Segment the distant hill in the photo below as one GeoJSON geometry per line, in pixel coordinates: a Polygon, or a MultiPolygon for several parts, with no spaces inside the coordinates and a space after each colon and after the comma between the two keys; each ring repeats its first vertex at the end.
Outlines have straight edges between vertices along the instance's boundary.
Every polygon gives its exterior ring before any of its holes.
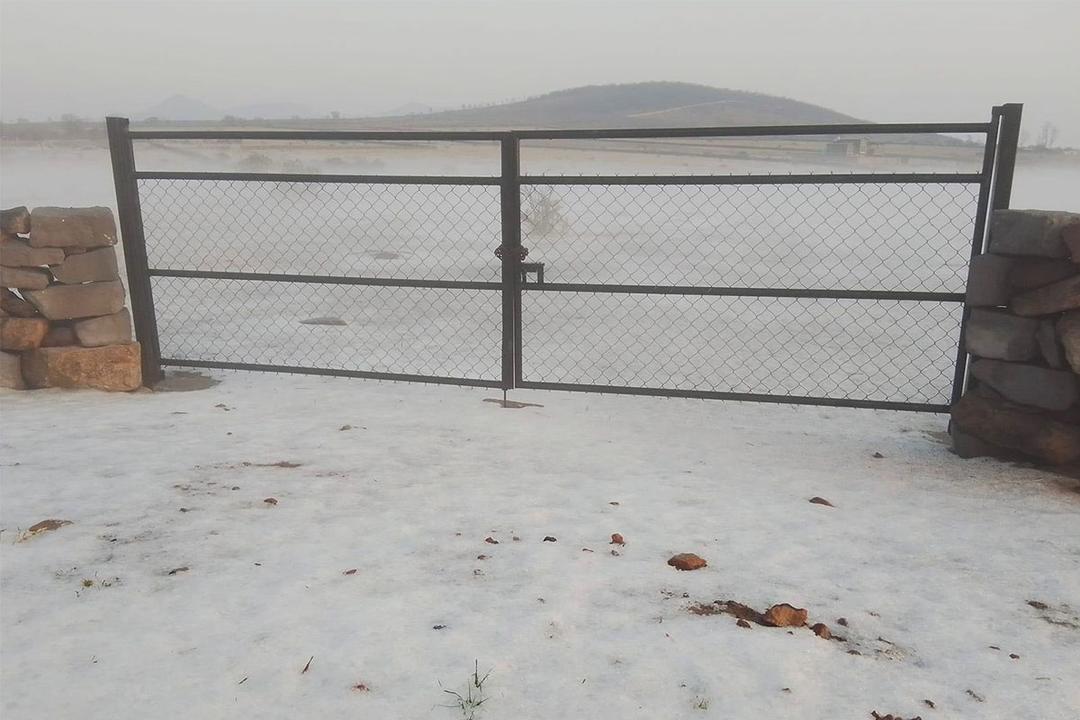
{"type": "Polygon", "coordinates": [[[824,107],[771,95],[678,82],[645,82],[628,84],[586,86],[558,91],[521,101],[489,106],[446,111],[401,118],[411,126],[480,127],[628,127],[810,124],[857,122],[853,117],[824,107]]]}
{"type": "Polygon", "coordinates": [[[228,116],[246,119],[283,119],[308,117],[311,113],[310,109],[301,104],[285,102],[276,102],[260,103],[224,108],[215,107],[197,99],[178,94],[170,97],[136,114],[133,118],[140,120],[155,118],[165,121],[219,121],[228,116]]]}

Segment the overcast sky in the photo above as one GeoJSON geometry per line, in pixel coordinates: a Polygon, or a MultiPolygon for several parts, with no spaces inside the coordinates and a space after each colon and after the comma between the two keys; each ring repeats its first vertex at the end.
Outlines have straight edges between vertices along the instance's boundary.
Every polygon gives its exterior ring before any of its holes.
{"type": "Polygon", "coordinates": [[[136,114],[173,94],[188,95],[218,107],[271,102],[297,102],[322,115],[334,109],[348,115],[379,112],[410,101],[440,106],[496,101],[585,84],[655,80],[679,80],[788,96],[875,121],[968,121],[986,118],[993,103],[1025,102],[1025,129],[1033,135],[1047,119],[1060,127],[1059,144],[1080,145],[1080,55],[1077,51],[1080,2],[946,2],[850,0],[841,2],[758,0],[751,2],[652,0],[589,1],[527,0],[417,2],[185,0],[98,1],[0,0],[0,111],[4,119],[57,117],[66,112],[97,118],[107,113],[136,114]]]}

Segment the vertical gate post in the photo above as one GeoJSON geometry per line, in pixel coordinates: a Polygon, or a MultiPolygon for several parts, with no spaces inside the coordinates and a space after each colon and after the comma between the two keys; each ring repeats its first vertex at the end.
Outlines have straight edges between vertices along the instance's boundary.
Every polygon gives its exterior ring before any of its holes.
{"type": "Polygon", "coordinates": [[[129,130],[129,119],[121,117],[106,117],[106,123],[116,196],[118,216],[128,283],[128,291],[136,337],[141,347],[142,375],[144,384],[151,385],[161,379],[160,348],[150,280],[144,232],[135,168],[133,145],[129,130]]]}
{"type": "MultiPolygon", "coordinates": [[[[981,172],[980,191],[978,197],[969,265],[985,250],[989,224],[994,210],[1008,208],[1009,204],[1018,145],[1022,105],[1013,103],[994,107],[986,137],[981,172]]],[[[950,405],[955,405],[961,398],[966,388],[969,356],[966,350],[966,328],[970,313],[966,301],[962,314],[950,405]]]]}
{"type": "Polygon", "coordinates": [[[504,390],[513,389],[520,367],[516,361],[520,347],[520,289],[519,269],[521,261],[520,160],[520,144],[517,136],[509,132],[501,141],[501,199],[502,321],[502,386],[504,390]]]}
{"type": "Polygon", "coordinates": [[[995,166],[992,210],[1009,208],[1019,139],[1023,105],[1016,103],[1009,103],[994,109],[1000,116],[999,144],[995,166]]]}

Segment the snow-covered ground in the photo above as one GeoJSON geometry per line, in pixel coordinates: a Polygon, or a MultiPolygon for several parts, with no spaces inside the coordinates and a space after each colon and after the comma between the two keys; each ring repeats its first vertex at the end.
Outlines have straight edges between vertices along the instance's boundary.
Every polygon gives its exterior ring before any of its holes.
{"type": "Polygon", "coordinates": [[[291,376],[220,373],[221,384],[201,392],[116,394],[46,391],[3,395],[1,536],[2,714],[4,718],[463,717],[445,690],[464,692],[475,662],[487,677],[477,718],[867,718],[871,711],[929,718],[1080,718],[1080,495],[1070,480],[990,460],[960,461],[945,448],[942,416],[630,397],[514,392],[512,398],[542,405],[509,410],[485,401],[494,391],[291,376]],[[807,629],[741,628],[730,615],[694,615],[688,606],[734,599],[758,608],[789,601],[847,638],[847,643],[819,639],[807,629]],[[698,552],[710,565],[691,573],[665,565],[676,552],[698,552]],[[21,531],[47,517],[73,524],[17,542],[21,531]],[[607,544],[616,531],[627,545],[607,544]],[[823,496],[836,507],[808,503],[823,496]]]}

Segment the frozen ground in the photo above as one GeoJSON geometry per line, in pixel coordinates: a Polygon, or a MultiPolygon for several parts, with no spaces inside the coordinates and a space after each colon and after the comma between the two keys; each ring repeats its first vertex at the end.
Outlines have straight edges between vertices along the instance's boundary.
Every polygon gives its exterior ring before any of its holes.
{"type": "Polygon", "coordinates": [[[626,397],[514,392],[514,398],[543,405],[509,410],[485,401],[494,391],[297,377],[221,373],[222,384],[200,392],[121,395],[47,391],[3,395],[1,528],[2,714],[5,718],[254,717],[462,718],[443,689],[463,692],[474,662],[490,674],[477,718],[867,718],[872,710],[929,718],[1074,719],[1080,715],[1080,497],[1068,480],[991,460],[960,461],[941,443],[941,416],[626,397]],[[690,604],[730,598],[758,607],[789,601],[848,637],[847,643],[818,639],[808,629],[739,628],[729,615],[693,616],[690,604]],[[664,563],[675,552],[698,552],[710,566],[683,574],[664,563]],[[16,543],[21,531],[48,517],[73,524],[16,543]],[[617,531],[628,543],[613,556],[608,538],[617,531]],[[829,499],[835,508],[808,503],[813,495],[829,499]]]}

